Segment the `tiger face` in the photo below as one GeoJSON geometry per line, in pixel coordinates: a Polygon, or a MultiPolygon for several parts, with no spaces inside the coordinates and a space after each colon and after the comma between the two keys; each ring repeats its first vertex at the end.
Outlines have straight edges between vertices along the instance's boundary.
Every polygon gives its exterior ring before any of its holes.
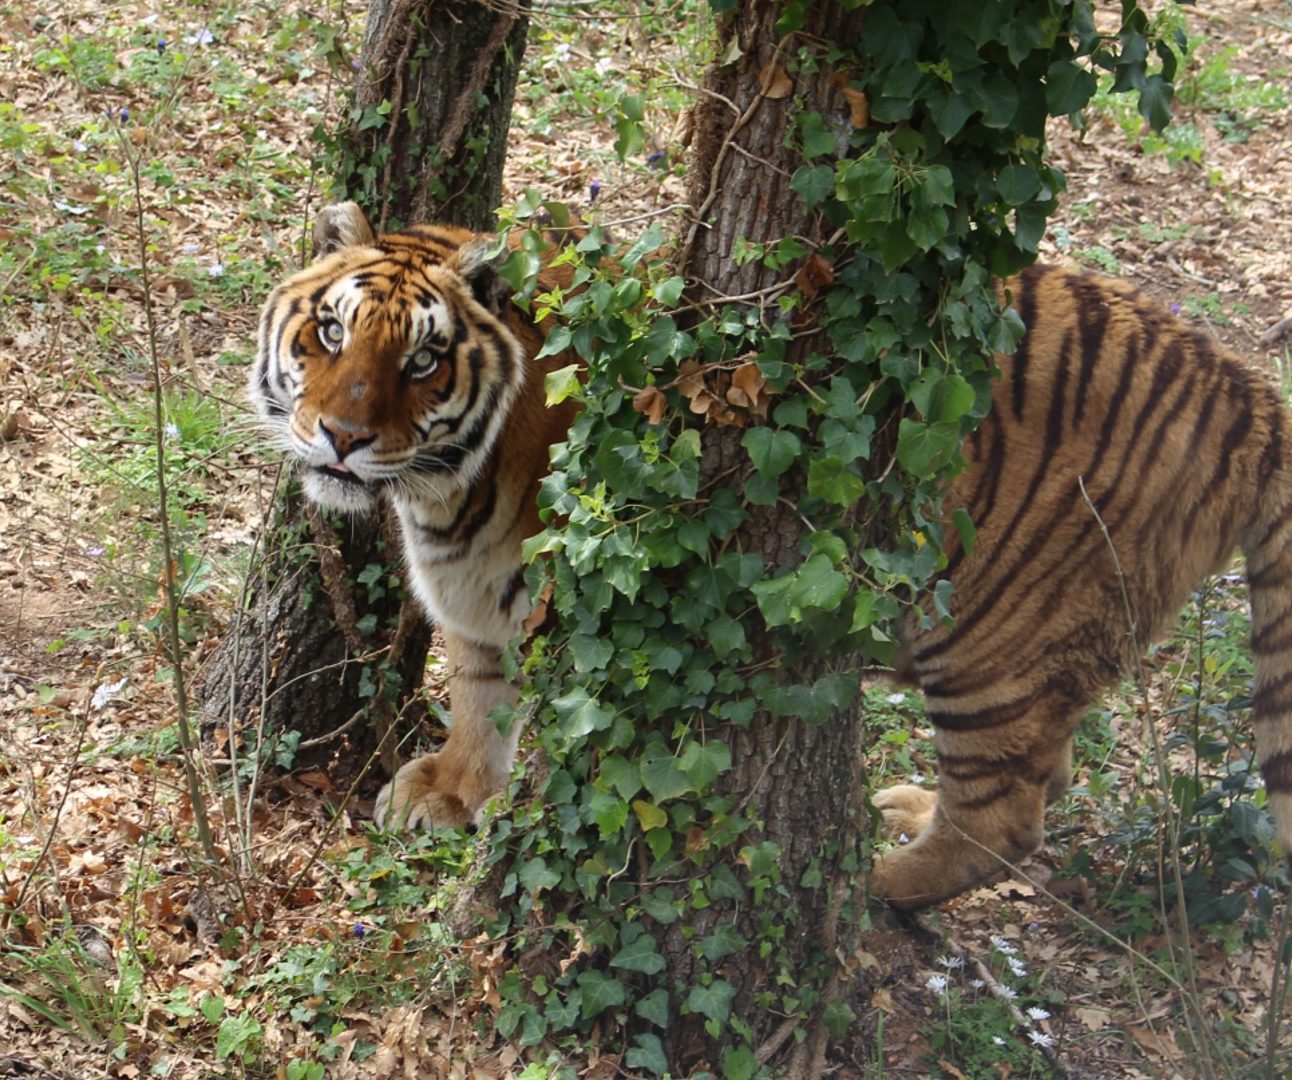
{"type": "Polygon", "coordinates": [[[488,257],[492,238],[448,227],[424,227],[378,237],[355,203],[327,207],[315,228],[316,261],[272,292],[261,318],[257,359],[250,377],[250,394],[265,422],[302,465],[305,495],[323,506],[354,513],[368,512],[384,489],[405,501],[440,498],[472,481],[487,458],[525,377],[524,349],[502,317],[507,296],[488,257]]]}

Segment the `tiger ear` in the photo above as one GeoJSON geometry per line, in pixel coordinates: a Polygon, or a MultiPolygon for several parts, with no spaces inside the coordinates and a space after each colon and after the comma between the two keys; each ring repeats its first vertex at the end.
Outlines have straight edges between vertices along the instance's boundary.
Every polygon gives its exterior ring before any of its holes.
{"type": "Polygon", "coordinates": [[[479,234],[464,244],[456,255],[456,270],[470,286],[475,300],[492,313],[499,314],[504,310],[509,300],[512,290],[499,276],[500,267],[510,253],[507,247],[499,244],[497,237],[490,234],[479,234]]]}
{"type": "Polygon", "coordinates": [[[360,207],[351,201],[327,205],[321,209],[316,219],[313,230],[313,258],[317,260],[344,248],[358,246],[370,246],[376,242],[376,234],[368,219],[360,207]]]}

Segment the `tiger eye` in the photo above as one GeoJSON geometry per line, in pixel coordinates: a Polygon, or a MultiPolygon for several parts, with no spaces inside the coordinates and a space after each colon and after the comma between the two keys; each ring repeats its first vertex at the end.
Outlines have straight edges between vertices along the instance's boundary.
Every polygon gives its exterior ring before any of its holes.
{"type": "Polygon", "coordinates": [[[330,318],[319,323],[318,334],[321,343],[330,350],[335,350],[342,342],[344,338],[344,327],[337,321],[330,318]]]}

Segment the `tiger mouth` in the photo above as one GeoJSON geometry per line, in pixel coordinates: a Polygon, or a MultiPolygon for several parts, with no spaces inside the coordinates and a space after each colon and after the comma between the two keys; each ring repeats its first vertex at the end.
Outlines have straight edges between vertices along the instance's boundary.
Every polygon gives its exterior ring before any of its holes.
{"type": "Polygon", "coordinates": [[[340,469],[330,466],[312,466],[311,471],[316,474],[330,479],[363,488],[369,488],[369,484],[352,471],[348,469],[340,469]]]}

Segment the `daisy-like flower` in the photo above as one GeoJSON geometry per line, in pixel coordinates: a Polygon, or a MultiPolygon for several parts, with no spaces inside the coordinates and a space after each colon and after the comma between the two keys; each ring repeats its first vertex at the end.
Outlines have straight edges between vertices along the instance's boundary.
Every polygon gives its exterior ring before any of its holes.
{"type": "Polygon", "coordinates": [[[1051,1014],[1046,1010],[1039,1007],[1034,1006],[1027,1009],[1027,1014],[1033,1021],[1042,1021],[1050,1018],[1051,1014]]]}
{"type": "Polygon", "coordinates": [[[925,984],[925,987],[937,993],[944,993],[947,987],[948,980],[946,976],[939,973],[930,975],[925,984]]]}
{"type": "Polygon", "coordinates": [[[992,1036],[992,1041],[994,1045],[1002,1047],[1006,1045],[1005,1041],[1002,1037],[998,1036],[992,1036]]]}
{"type": "Polygon", "coordinates": [[[998,989],[999,996],[1007,1000],[1015,1000],[1018,996],[1016,991],[1012,988],[1002,983],[998,989]]]}
{"type": "Polygon", "coordinates": [[[970,981],[970,987],[976,990],[983,989],[986,985],[985,981],[978,978],[976,978],[970,981]]]}
{"type": "Polygon", "coordinates": [[[946,956],[944,955],[937,958],[937,964],[950,970],[956,970],[964,967],[965,962],[963,958],[958,956],[946,956]]]}
{"type": "Polygon", "coordinates": [[[1010,944],[1008,940],[999,935],[991,935],[990,940],[993,947],[1005,956],[1011,956],[1015,955],[1017,951],[1015,947],[1010,944]]]}
{"type": "Polygon", "coordinates": [[[1017,957],[1010,955],[1007,959],[1008,964],[1015,977],[1022,978],[1026,976],[1027,972],[1025,965],[1017,957]]]}
{"type": "Polygon", "coordinates": [[[1028,1030],[1028,1036],[1032,1043],[1040,1047],[1049,1048],[1053,1046],[1053,1038],[1046,1033],[1034,1030],[1028,1030]]]}

